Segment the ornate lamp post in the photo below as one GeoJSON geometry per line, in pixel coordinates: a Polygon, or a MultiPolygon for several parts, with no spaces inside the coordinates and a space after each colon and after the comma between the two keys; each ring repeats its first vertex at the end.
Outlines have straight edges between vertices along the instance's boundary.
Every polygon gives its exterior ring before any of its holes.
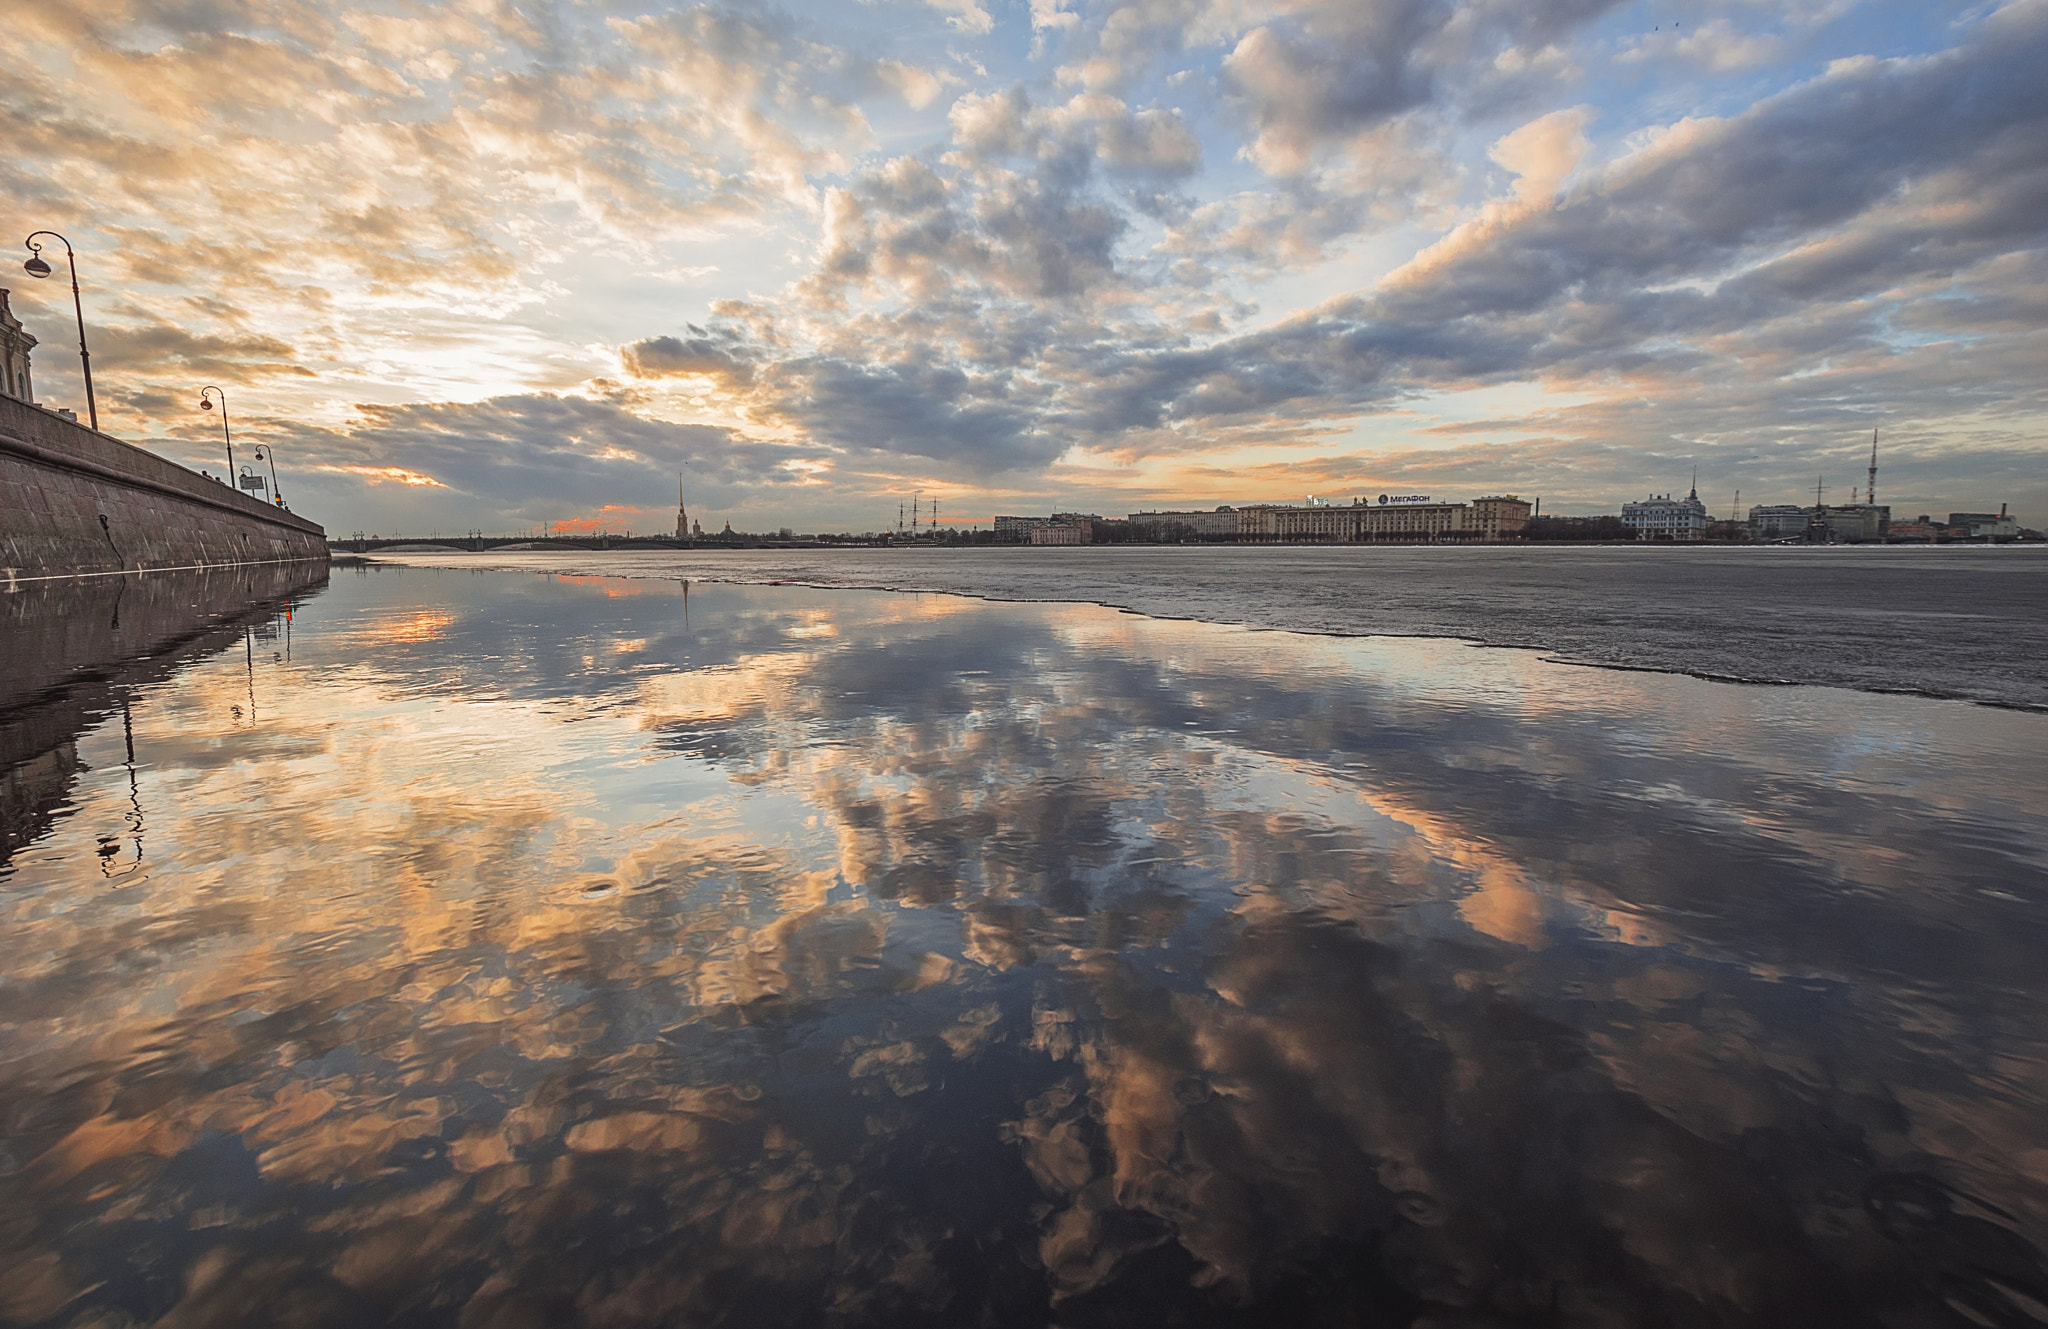
{"type": "Polygon", "coordinates": [[[232,487],[238,483],[235,477],[235,467],[225,394],[219,388],[210,386],[202,389],[200,406],[205,410],[213,410],[213,403],[206,394],[211,393],[219,397],[224,436],[227,450],[229,483],[232,487]]]}
{"type": "Polygon", "coordinates": [[[278,484],[274,461],[274,447],[259,446],[255,449],[257,458],[268,463],[271,474],[272,490],[274,500],[277,506],[284,507],[281,490],[278,484]]]}
{"type": "Polygon", "coordinates": [[[24,243],[31,252],[31,258],[23,265],[29,274],[39,279],[48,277],[52,271],[50,264],[43,259],[38,237],[47,236],[64,243],[70,268],[71,284],[80,337],[80,352],[90,425],[97,432],[97,415],[78,284],[76,273],[75,255],[68,239],[52,231],[38,231],[31,234],[24,243]]]}

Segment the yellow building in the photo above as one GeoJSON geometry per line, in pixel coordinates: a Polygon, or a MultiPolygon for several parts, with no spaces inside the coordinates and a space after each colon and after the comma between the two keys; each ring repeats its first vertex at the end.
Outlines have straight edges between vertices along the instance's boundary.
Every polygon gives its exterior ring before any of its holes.
{"type": "Polygon", "coordinates": [[[1532,505],[1514,495],[1497,495],[1475,499],[1471,506],[1471,529],[1477,538],[1490,542],[1521,533],[1528,526],[1532,512],[1532,505]]]}
{"type": "Polygon", "coordinates": [[[1343,506],[1261,506],[1238,509],[1239,539],[1287,542],[1433,542],[1448,539],[1474,538],[1470,509],[1466,504],[1382,499],[1374,503],[1361,499],[1343,506]]]}
{"type": "Polygon", "coordinates": [[[1470,509],[1464,503],[1433,503],[1425,500],[1404,502],[1387,500],[1369,505],[1362,498],[1351,511],[1356,514],[1352,539],[1363,542],[1418,541],[1429,542],[1470,537],[1470,509]]]}

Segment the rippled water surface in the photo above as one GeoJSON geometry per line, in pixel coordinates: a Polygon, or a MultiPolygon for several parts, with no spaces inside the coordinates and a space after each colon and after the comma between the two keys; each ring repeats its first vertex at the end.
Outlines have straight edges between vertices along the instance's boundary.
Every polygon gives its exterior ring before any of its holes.
{"type": "Polygon", "coordinates": [[[853,591],[385,568],[345,571],[291,611],[223,617],[57,683],[7,713],[0,947],[0,1322],[34,1325],[2028,1325],[2048,1320],[2048,1113],[2044,1107],[2048,717],[1951,702],[1575,668],[1452,642],[1304,637],[1054,605],[853,591]]]}

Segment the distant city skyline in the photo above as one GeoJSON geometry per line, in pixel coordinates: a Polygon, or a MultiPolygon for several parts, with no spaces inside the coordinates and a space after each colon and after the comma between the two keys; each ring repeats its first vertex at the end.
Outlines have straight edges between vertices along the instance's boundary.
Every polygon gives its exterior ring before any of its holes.
{"type": "Polygon", "coordinates": [[[336,531],[672,527],[679,469],[705,529],[885,530],[914,493],[940,500],[947,526],[1029,511],[1120,511],[1387,493],[1518,493],[1566,516],[1698,485],[1707,512],[1810,501],[1817,473],[1837,503],[1862,483],[1871,427],[1883,427],[1883,497],[1896,516],[1996,509],[2048,521],[2048,80],[2048,3],[1576,3],[876,0],[871,4],[321,6],[294,0],[216,7],[85,0],[26,8],[0,55],[10,306],[33,337],[35,397],[85,414],[67,279],[23,273],[20,237],[50,227],[76,244],[99,415],[108,431],[219,473],[218,423],[196,407],[202,384],[227,390],[238,444],[268,444],[295,508],[336,531]]]}

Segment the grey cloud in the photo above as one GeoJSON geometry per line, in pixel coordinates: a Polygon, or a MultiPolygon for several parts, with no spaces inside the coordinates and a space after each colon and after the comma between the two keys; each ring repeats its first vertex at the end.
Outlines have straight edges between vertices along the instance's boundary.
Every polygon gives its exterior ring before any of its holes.
{"type": "Polygon", "coordinates": [[[839,283],[895,282],[914,299],[934,299],[963,288],[984,288],[993,297],[1066,302],[1119,281],[1117,248],[1130,227],[1122,206],[1099,187],[1098,177],[1114,177],[1129,186],[1132,206],[1170,215],[1183,208],[1164,188],[1200,169],[1201,145],[1177,113],[1156,107],[1134,111],[1119,99],[1085,92],[1060,105],[1036,106],[1020,86],[958,100],[949,113],[954,149],[935,161],[909,156],[894,158],[860,176],[828,204],[827,246],[811,288],[814,297],[834,301],[839,283]]]}
{"type": "Polygon", "coordinates": [[[1828,460],[1876,409],[1911,436],[1967,411],[1993,422],[1967,450],[1901,453],[1901,482],[1920,495],[1980,486],[2014,475],[2008,459],[2048,403],[2029,364],[2043,354],[2040,321],[2028,318],[2048,290],[2038,258],[2048,227],[2048,87],[2034,77],[2048,52],[2045,11],[2032,5],[1995,15],[1958,49],[1914,60],[1851,61],[1728,120],[1687,123],[1552,202],[1541,201],[1490,230],[1452,236],[1442,251],[1373,292],[1336,299],[1317,312],[1203,346],[1131,326],[1070,346],[1038,330],[1025,363],[1050,390],[1038,417],[1063,438],[1120,455],[1206,450],[1221,438],[1324,431],[1324,422],[1392,408],[1418,393],[1540,378],[1594,388],[1601,400],[1528,418],[1518,433],[1551,431],[1544,465],[1564,488],[1610,503],[1605,487],[1653,462],[1652,449],[1705,459],[1764,485],[1828,460]],[[1920,327],[1970,336],[1970,349],[1895,338],[1894,330],[1920,327]],[[1649,384],[1639,392],[1613,390],[1631,377],[1649,384]]]}
{"type": "Polygon", "coordinates": [[[1109,279],[1115,271],[1114,247],[1128,225],[1119,212],[1108,204],[1079,198],[1058,184],[1027,178],[984,195],[975,207],[976,221],[996,244],[985,272],[1010,289],[1041,297],[1071,296],[1109,279]]]}
{"type": "MultiPolygon", "coordinates": [[[[2048,51],[2048,28],[2039,5],[1997,17],[1971,45],[1917,60],[1855,62],[1766,101],[1736,119],[1676,130],[1669,138],[1489,245],[1408,289],[1439,319],[1514,305],[1532,309],[1569,291],[1597,292],[1689,278],[1715,278],[1757,246],[1790,245],[1822,232],[1840,261],[1830,279],[1787,294],[1846,296],[1843,277],[1862,269],[1889,283],[1898,274],[1872,265],[1902,251],[1951,269],[1960,254],[2031,241],[2048,226],[2041,204],[2048,189],[2048,87],[2036,75],[2048,51]],[[1919,220],[1920,245],[1857,246],[1856,218],[1885,225],[1885,205],[1914,202],[1914,188],[1931,183],[1950,215],[1919,220]],[[1847,225],[1846,238],[1826,231],[1847,225]]],[[[1783,278],[1819,266],[1812,252],[1777,258],[1772,269],[1783,278]]]]}
{"type": "Polygon", "coordinates": [[[788,450],[741,440],[725,430],[647,420],[614,404],[571,397],[529,395],[494,399],[481,403],[359,407],[365,421],[347,433],[354,449],[367,458],[409,466],[474,494],[507,499],[536,494],[601,501],[630,487],[635,479],[667,489],[677,463],[688,462],[708,479],[731,484],[758,484],[775,479],[788,450]]]}
{"type": "Polygon", "coordinates": [[[1116,174],[1165,180],[1190,171],[1199,154],[1184,126],[1166,112],[1133,113],[1111,98],[1084,98],[1052,110],[1034,109],[1020,89],[956,103],[952,116],[958,151],[937,163],[897,157],[861,177],[831,203],[827,246],[813,287],[821,296],[838,283],[883,280],[899,283],[913,298],[931,298],[961,286],[987,288],[993,296],[1037,300],[1069,300],[1110,284],[1118,278],[1117,246],[1129,227],[1122,210],[1093,187],[1098,154],[1116,174]],[[1020,172],[994,164],[1019,156],[1028,159],[1020,172]]]}
{"type": "Polygon", "coordinates": [[[1876,310],[1805,303],[1823,289],[1832,302],[1877,298],[1905,276],[1953,276],[1959,265],[2038,245],[2048,230],[2048,87],[2035,76],[2048,52],[2048,23],[2034,10],[1997,16],[1969,46],[1922,60],[1858,63],[1768,100],[1733,120],[1681,129],[1558,202],[1365,295],[1335,301],[1317,314],[1231,341],[1214,356],[1165,355],[1140,375],[1122,367],[1106,392],[1114,418],[1134,415],[1122,384],[1143,377],[1163,392],[1153,416],[1208,415],[1212,400],[1240,410],[1352,411],[1384,400],[1390,386],[1490,381],[1551,371],[1624,372],[1634,358],[1676,369],[1707,353],[1689,339],[1755,336],[1775,319],[1834,324],[1802,350],[1815,357],[1877,335],[1876,310]],[[1915,189],[1938,174],[1944,209],[1915,208],[1915,189]],[[1914,243],[1872,242],[1863,227],[1912,229],[1914,243]],[[1747,260],[1754,270],[1720,280],[1747,260]]]}
{"type": "Polygon", "coordinates": [[[682,375],[708,375],[741,387],[752,382],[758,352],[747,344],[742,334],[730,328],[704,329],[690,324],[688,337],[662,336],[629,345],[621,353],[627,373],[645,379],[682,375]]]}
{"type": "Polygon", "coordinates": [[[1201,144],[1178,116],[1169,111],[1153,108],[1130,115],[1105,119],[1098,128],[1098,144],[1103,162],[1113,172],[1165,179],[1188,177],[1201,168],[1201,144]]]}
{"type": "Polygon", "coordinates": [[[778,406],[787,419],[802,425],[809,436],[852,450],[921,457],[941,462],[963,474],[984,476],[1015,470],[1039,471],[1065,450],[1066,444],[1041,428],[1030,388],[1006,373],[972,375],[953,363],[864,365],[841,359],[810,359],[781,366],[778,406]]]}
{"type": "Polygon", "coordinates": [[[1315,10],[1299,25],[1264,25],[1246,34],[1224,62],[1224,72],[1248,102],[1253,123],[1263,133],[1283,132],[1316,140],[1375,122],[1424,102],[1431,93],[1431,72],[1420,51],[1423,41],[1446,21],[1451,10],[1436,0],[1378,0],[1364,4],[1333,6],[1315,10]]]}
{"type": "MultiPolygon", "coordinates": [[[[331,528],[390,526],[406,519],[513,529],[541,518],[583,516],[606,506],[649,513],[638,527],[659,526],[675,500],[676,471],[687,466],[694,506],[710,503],[728,512],[761,495],[787,493],[801,481],[784,464],[803,452],[745,439],[721,429],[648,420],[613,402],[526,394],[477,402],[357,407],[358,419],[346,428],[322,428],[282,419],[250,418],[243,424],[250,440],[277,444],[287,492],[300,509],[318,511],[331,528]],[[428,475],[448,488],[412,487],[382,477],[384,467],[428,475]]],[[[196,437],[169,450],[204,461],[212,444],[196,437]]]]}
{"type": "Polygon", "coordinates": [[[1618,0],[1572,0],[1534,4],[1497,0],[1462,4],[1441,0],[1353,0],[1251,8],[1194,0],[1133,0],[1103,9],[1070,44],[1065,78],[1096,89],[1126,88],[1163,55],[1218,41],[1231,47],[1222,67],[1224,82],[1254,133],[1250,156],[1273,174],[1292,175],[1307,168],[1317,150],[1439,102],[1453,89],[1474,94],[1477,103],[1496,108],[1529,97],[1536,86],[1568,72],[1569,62],[1556,58],[1556,43],[1617,5],[1618,0]]]}

